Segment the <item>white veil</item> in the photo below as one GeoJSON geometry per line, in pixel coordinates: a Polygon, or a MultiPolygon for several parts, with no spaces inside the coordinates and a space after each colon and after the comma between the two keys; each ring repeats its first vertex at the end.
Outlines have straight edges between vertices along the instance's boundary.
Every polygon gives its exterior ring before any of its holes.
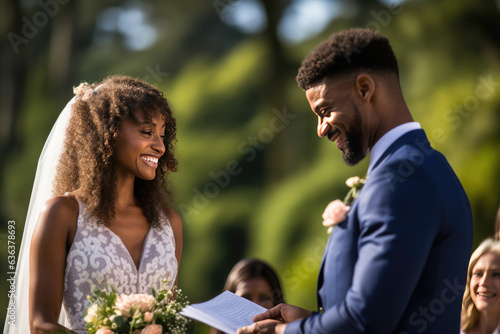
{"type": "MultiPolygon", "coordinates": [[[[72,111],[72,106],[76,98],[76,95],[66,106],[60,114],[49,135],[46,141],[39,159],[25,224],[17,265],[15,283],[15,294],[10,298],[9,303],[4,330],[4,334],[25,334],[30,332],[29,321],[29,253],[31,240],[34,228],[38,219],[39,214],[45,202],[53,196],[53,182],[55,178],[57,165],[64,148],[64,143],[67,129],[72,111]]],[[[60,323],[64,324],[64,311],[61,311],[60,323]]]]}

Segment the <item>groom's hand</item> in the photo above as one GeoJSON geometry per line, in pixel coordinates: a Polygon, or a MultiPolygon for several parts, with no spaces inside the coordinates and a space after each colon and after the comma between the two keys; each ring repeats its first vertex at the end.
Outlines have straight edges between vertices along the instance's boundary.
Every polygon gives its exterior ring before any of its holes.
{"type": "Polygon", "coordinates": [[[279,321],[267,319],[262,321],[256,322],[251,325],[239,329],[236,334],[259,334],[257,333],[264,334],[284,334],[285,327],[286,325],[279,321]]]}
{"type": "Polygon", "coordinates": [[[261,314],[259,314],[253,317],[253,321],[256,322],[261,321],[267,319],[274,319],[282,322],[287,323],[303,319],[308,317],[312,315],[312,312],[299,307],[286,304],[282,303],[278,305],[261,314]]]}
{"type": "Polygon", "coordinates": [[[268,334],[270,333],[283,334],[287,323],[306,318],[310,316],[312,312],[298,307],[286,304],[280,304],[263,313],[253,317],[254,324],[239,329],[237,334],[257,333],[268,334]]]}

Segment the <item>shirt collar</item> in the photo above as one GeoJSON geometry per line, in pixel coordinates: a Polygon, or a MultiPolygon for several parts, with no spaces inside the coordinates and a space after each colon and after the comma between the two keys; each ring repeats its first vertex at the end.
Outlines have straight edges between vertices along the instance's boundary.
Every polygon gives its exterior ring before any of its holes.
{"type": "Polygon", "coordinates": [[[385,133],[375,144],[370,151],[370,161],[368,170],[367,174],[369,174],[375,164],[378,160],[389,147],[393,143],[399,138],[408,132],[422,128],[418,122],[409,122],[397,126],[385,133]]]}

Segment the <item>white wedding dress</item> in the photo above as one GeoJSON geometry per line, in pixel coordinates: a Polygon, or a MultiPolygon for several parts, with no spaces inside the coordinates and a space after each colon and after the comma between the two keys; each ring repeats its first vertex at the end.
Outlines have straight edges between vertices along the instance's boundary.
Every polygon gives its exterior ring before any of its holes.
{"type": "Polygon", "coordinates": [[[161,228],[151,227],[145,239],[139,267],[138,269],[121,239],[103,224],[99,224],[95,218],[87,212],[84,215],[85,203],[79,202],[79,213],[75,238],[67,256],[64,283],[63,305],[66,312],[66,326],[80,333],[85,333],[84,312],[91,303],[87,298],[94,287],[108,290],[112,286],[118,294],[131,294],[142,293],[151,294],[152,288],[159,289],[163,280],[168,279],[167,287],[172,287],[177,275],[178,265],[175,255],[175,239],[170,223],[166,217],[161,228]]]}

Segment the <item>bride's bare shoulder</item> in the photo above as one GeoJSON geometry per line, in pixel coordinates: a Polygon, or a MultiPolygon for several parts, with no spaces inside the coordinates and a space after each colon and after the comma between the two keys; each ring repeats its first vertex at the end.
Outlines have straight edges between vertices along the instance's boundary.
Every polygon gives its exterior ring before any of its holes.
{"type": "Polygon", "coordinates": [[[57,196],[53,197],[46,202],[45,203],[42,211],[44,211],[51,215],[57,214],[58,215],[78,215],[79,210],[79,206],[77,200],[72,196],[68,196],[57,196]]]}
{"type": "Polygon", "coordinates": [[[70,196],[56,196],[46,201],[41,211],[40,216],[39,223],[48,225],[48,227],[57,228],[65,227],[72,229],[76,222],[78,218],[79,210],[79,206],[77,201],[74,197],[70,196]]]}

